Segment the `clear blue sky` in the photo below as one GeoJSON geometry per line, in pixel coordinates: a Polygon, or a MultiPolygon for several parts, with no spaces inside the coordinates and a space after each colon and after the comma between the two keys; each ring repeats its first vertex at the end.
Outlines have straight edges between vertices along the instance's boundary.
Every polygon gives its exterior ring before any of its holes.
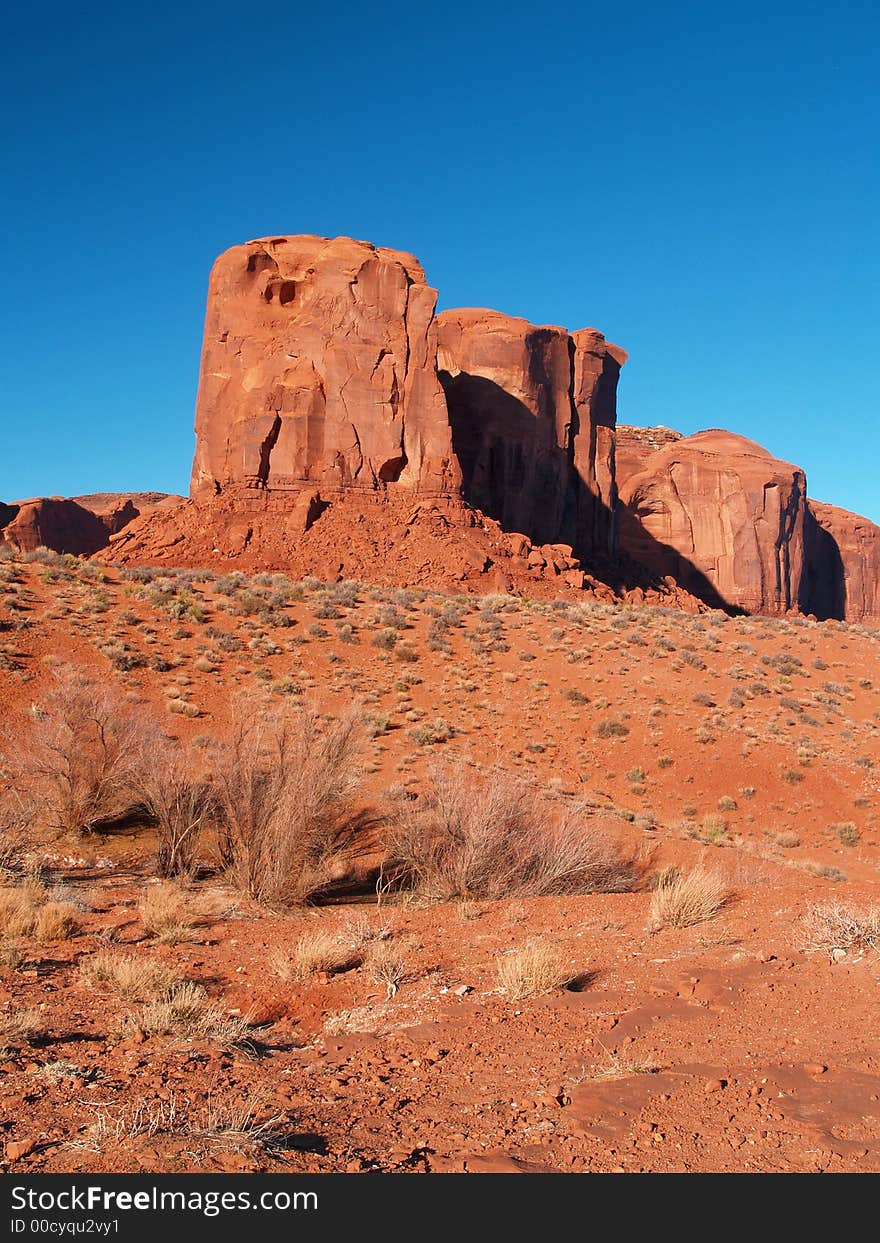
{"type": "Polygon", "coordinates": [[[130,489],[186,490],[193,444],[192,425],[208,270],[220,250],[254,236],[297,232],[350,235],[415,252],[440,294],[440,306],[486,305],[542,322],[598,327],[631,353],[619,392],[621,421],[673,426],[687,433],[716,425],[739,431],[807,469],[811,494],[880,519],[878,427],[878,42],[880,23],[874,3],[637,3],[550,5],[486,2],[233,5],[226,3],[85,3],[10,5],[0,55],[3,131],[0,498],[130,489]]]}

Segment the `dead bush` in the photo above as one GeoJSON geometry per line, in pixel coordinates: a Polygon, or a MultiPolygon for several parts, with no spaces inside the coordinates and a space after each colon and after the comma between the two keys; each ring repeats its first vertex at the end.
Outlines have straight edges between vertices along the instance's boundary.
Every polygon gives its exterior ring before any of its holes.
{"type": "Polygon", "coordinates": [[[132,802],[132,778],[138,767],[143,731],[134,713],[111,684],[99,686],[84,670],[66,666],[56,673],[54,684],[41,704],[32,706],[28,727],[8,758],[15,780],[25,795],[32,796],[48,827],[58,832],[88,833],[100,822],[122,814],[132,802]]]}
{"type": "Polygon", "coordinates": [[[407,958],[406,947],[391,940],[374,940],[369,945],[365,961],[373,983],[385,986],[387,999],[394,998],[401,984],[407,979],[407,958]]]}
{"type": "Polygon", "coordinates": [[[643,863],[593,826],[583,809],[552,802],[514,776],[501,773],[478,776],[462,764],[436,766],[430,775],[428,791],[417,800],[395,803],[388,822],[388,873],[393,883],[405,885],[429,900],[516,898],[598,892],[625,892],[633,889],[643,873],[643,863]]]}
{"type": "Polygon", "coordinates": [[[805,952],[823,952],[833,959],[836,951],[847,953],[852,950],[871,950],[880,952],[880,906],[861,910],[839,903],[826,903],[813,906],[803,918],[802,925],[805,952]]]}
{"type": "Polygon", "coordinates": [[[342,873],[353,847],[360,822],[352,801],[360,782],[361,728],[354,713],[322,728],[318,715],[309,709],[287,706],[254,711],[253,705],[241,704],[236,708],[230,739],[218,749],[217,784],[221,853],[236,883],[256,900],[277,906],[290,906],[316,898],[342,873]]]}
{"type": "Polygon", "coordinates": [[[145,741],[134,782],[138,796],[155,826],[159,841],[157,852],[157,869],[163,877],[185,876],[192,872],[202,833],[214,814],[216,807],[216,797],[210,781],[206,777],[194,773],[192,757],[177,744],[157,731],[150,734],[145,741]]]}
{"type": "Polygon", "coordinates": [[[685,928],[709,920],[719,913],[728,900],[729,894],[724,878],[718,873],[698,867],[689,873],[681,874],[678,869],[672,868],[661,874],[653,891],[650,908],[650,929],[656,931],[665,928],[685,928]]]}
{"type": "Polygon", "coordinates": [[[11,792],[0,797],[0,872],[17,873],[23,871],[25,855],[31,839],[30,832],[34,816],[34,808],[24,803],[20,798],[11,792]]]}

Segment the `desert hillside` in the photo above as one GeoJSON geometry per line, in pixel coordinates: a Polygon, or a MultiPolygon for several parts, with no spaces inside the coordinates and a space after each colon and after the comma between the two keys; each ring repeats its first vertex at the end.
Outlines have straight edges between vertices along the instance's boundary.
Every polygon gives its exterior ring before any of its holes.
{"type": "Polygon", "coordinates": [[[671,609],[578,593],[548,597],[384,586],[269,573],[143,567],[8,550],[0,561],[0,716],[3,726],[2,1012],[5,1169],[34,1171],[161,1170],[880,1170],[880,1071],[873,1034],[878,968],[880,634],[870,626],[671,609]],[[307,836],[310,853],[267,869],[253,830],[231,831],[247,768],[230,738],[272,737],[281,720],[308,784],[289,792],[291,825],[304,805],[324,807],[321,831],[307,836]],[[71,800],[94,756],[96,710],[116,750],[98,798],[71,800]]]}

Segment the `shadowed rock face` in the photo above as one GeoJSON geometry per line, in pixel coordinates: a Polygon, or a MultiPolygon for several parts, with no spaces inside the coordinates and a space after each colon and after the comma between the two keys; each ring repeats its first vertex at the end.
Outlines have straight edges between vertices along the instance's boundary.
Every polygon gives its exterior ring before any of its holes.
{"type": "Polygon", "coordinates": [[[812,613],[821,619],[880,620],[880,527],[866,519],[835,506],[810,500],[807,530],[807,581],[803,604],[804,611],[812,613]]]}
{"type": "Polygon", "coordinates": [[[345,238],[293,237],[263,239],[232,248],[218,258],[211,273],[196,420],[197,445],[190,491],[197,498],[244,487],[283,491],[318,485],[323,491],[396,487],[427,495],[457,495],[460,484],[443,394],[436,373],[435,291],[426,284],[423,270],[412,256],[345,238]]]}
{"type": "Polygon", "coordinates": [[[448,405],[454,450],[461,464],[464,498],[499,521],[506,530],[522,532],[538,543],[571,544],[578,556],[597,554],[613,556],[616,546],[614,440],[617,380],[626,355],[592,328],[571,334],[556,326],[534,326],[525,320],[482,309],[444,311],[438,316],[439,334],[438,366],[448,405]]]}
{"type": "Polygon", "coordinates": [[[703,575],[727,606],[776,615],[801,606],[805,558],[806,481],[803,470],[775,458],[755,443],[732,433],[712,430],[668,442],[646,456],[635,473],[617,480],[624,509],[621,515],[621,544],[626,551],[659,574],[671,574],[682,586],[701,595],[695,573],[703,575]]]}

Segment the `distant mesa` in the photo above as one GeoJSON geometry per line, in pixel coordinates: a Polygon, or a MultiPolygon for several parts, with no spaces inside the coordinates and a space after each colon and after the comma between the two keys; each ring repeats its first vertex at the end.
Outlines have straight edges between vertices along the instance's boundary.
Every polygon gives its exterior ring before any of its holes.
{"type": "Polygon", "coordinates": [[[714,428],[686,438],[668,429],[617,428],[621,548],[658,574],[671,574],[680,585],[707,600],[698,575],[717,592],[720,603],[750,612],[778,615],[794,610],[826,619],[880,618],[880,528],[841,509],[808,499],[805,473],[798,467],[774,458],[767,450],[747,438],[714,428]]]}
{"type": "Polygon", "coordinates": [[[630,472],[618,476],[621,501],[621,544],[631,555],[700,594],[697,575],[710,582],[722,601],[744,611],[782,615],[801,603],[805,555],[806,478],[800,468],[773,458],[766,450],[746,438],[724,431],[708,430],[686,438],[668,439],[655,450],[648,444],[640,461],[632,453],[628,460],[630,472]]]}
{"type": "Polygon", "coordinates": [[[141,493],[108,493],[66,498],[56,496],[35,498],[0,505],[0,546],[7,546],[18,552],[30,552],[42,546],[58,552],[88,557],[107,547],[112,537],[137,517],[179,504],[184,499],[177,495],[154,492],[141,493]]]}
{"type": "Polygon", "coordinates": [[[162,497],[154,503],[131,497],[48,499],[0,508],[1,538],[21,548],[38,541],[68,551],[97,552],[110,542],[114,559],[183,565],[217,563],[477,591],[526,591],[541,595],[587,591],[599,597],[780,615],[793,611],[847,620],[879,617],[880,529],[864,519],[808,499],[805,472],[731,431],[708,430],[686,438],[672,429],[617,426],[617,385],[627,354],[596,330],[539,325],[486,308],[435,312],[437,295],[414,256],[353,239],[293,236],[258,239],[232,248],[218,258],[211,272],[195,424],[196,442],[189,501],[162,497]]]}

